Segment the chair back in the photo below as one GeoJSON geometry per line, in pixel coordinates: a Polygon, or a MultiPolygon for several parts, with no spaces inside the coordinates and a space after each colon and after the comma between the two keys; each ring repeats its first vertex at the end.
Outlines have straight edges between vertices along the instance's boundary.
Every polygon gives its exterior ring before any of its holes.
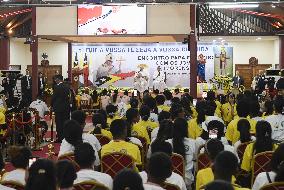
{"type": "Polygon", "coordinates": [[[237,148],[237,153],[241,163],[241,161],[242,161],[245,150],[248,144],[252,143],[250,142],[244,142],[246,143],[241,143],[237,148]]]}
{"type": "Polygon", "coordinates": [[[64,154],[58,157],[58,160],[67,160],[71,162],[74,166],[76,171],[78,172],[80,169],[80,167],[75,161],[74,153],[66,153],[68,154],[64,154]]]}
{"type": "Polygon", "coordinates": [[[255,179],[258,174],[262,172],[267,172],[271,171],[270,162],[272,157],[273,151],[267,151],[265,152],[259,153],[255,155],[254,156],[252,162],[252,180],[251,182],[253,186],[253,184],[255,179]]]}
{"type": "Polygon", "coordinates": [[[163,188],[167,190],[181,190],[178,186],[173,184],[167,183],[166,182],[163,184],[163,188]]]}
{"type": "Polygon", "coordinates": [[[259,189],[262,190],[284,190],[284,182],[273,182],[275,183],[271,183],[266,185],[259,189]]]}
{"type": "Polygon", "coordinates": [[[135,165],[134,160],[131,156],[123,153],[117,152],[113,152],[115,153],[110,153],[103,156],[102,155],[101,162],[101,171],[104,173],[109,174],[113,179],[117,173],[121,170],[125,168],[134,168],[135,165]]]}
{"type": "Polygon", "coordinates": [[[86,181],[79,183],[73,185],[74,190],[109,190],[109,188],[105,187],[103,184],[99,183],[98,182],[94,180],[89,180],[91,181],[86,181]]]}
{"type": "Polygon", "coordinates": [[[97,138],[101,145],[102,146],[109,143],[111,140],[112,139],[108,139],[110,138],[101,134],[95,134],[96,138],[97,138]]]}
{"type": "Polygon", "coordinates": [[[146,155],[148,150],[148,148],[147,141],[145,137],[138,136],[134,136],[141,141],[143,147],[144,155],[146,155]]]}
{"type": "Polygon", "coordinates": [[[185,164],[184,157],[182,155],[175,153],[173,153],[171,157],[172,164],[173,168],[173,172],[174,172],[180,175],[184,178],[185,176],[185,164]]]}
{"type": "Polygon", "coordinates": [[[197,162],[197,169],[196,173],[197,172],[202,169],[204,169],[210,167],[210,165],[211,163],[209,158],[207,154],[205,153],[201,153],[198,155],[197,162]]]}
{"type": "Polygon", "coordinates": [[[20,184],[19,182],[13,181],[3,181],[0,183],[4,186],[12,188],[18,190],[24,190],[25,189],[24,185],[20,184]]]}

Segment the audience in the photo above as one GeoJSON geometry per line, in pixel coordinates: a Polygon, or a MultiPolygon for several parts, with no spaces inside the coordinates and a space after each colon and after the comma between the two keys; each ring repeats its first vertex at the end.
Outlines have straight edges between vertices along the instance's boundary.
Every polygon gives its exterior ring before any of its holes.
{"type": "Polygon", "coordinates": [[[8,172],[3,175],[1,180],[4,181],[14,181],[20,184],[24,185],[26,184],[26,180],[25,182],[27,172],[29,165],[29,160],[32,155],[31,151],[26,147],[16,146],[12,146],[8,148],[8,153],[10,157],[12,165],[15,167],[15,170],[8,172]]]}
{"type": "Polygon", "coordinates": [[[113,190],[144,190],[142,179],[138,173],[131,169],[123,169],[116,175],[113,181],[113,190]]]}
{"type": "Polygon", "coordinates": [[[56,169],[55,165],[52,160],[44,159],[37,159],[31,166],[28,171],[28,176],[25,188],[25,190],[57,190],[57,184],[56,173],[56,169]]]}
{"type": "Polygon", "coordinates": [[[153,154],[152,155],[149,160],[148,165],[148,180],[145,184],[144,182],[144,189],[147,190],[165,190],[162,188],[167,178],[169,178],[172,174],[172,163],[170,158],[167,154],[159,152],[153,154]]]}
{"type": "Polygon", "coordinates": [[[59,186],[60,190],[73,190],[73,187],[74,181],[77,177],[75,168],[72,162],[71,162],[67,160],[61,160],[56,163],[56,173],[58,188],[59,186]]]}
{"type": "MultiPolygon", "coordinates": [[[[73,186],[82,182],[93,181],[104,186],[110,190],[164,190],[166,183],[177,186],[181,190],[194,189],[199,190],[203,189],[214,190],[245,190],[239,184],[247,186],[243,179],[242,175],[238,175],[239,167],[246,172],[245,178],[251,181],[252,163],[254,155],[267,151],[274,151],[270,164],[272,170],[259,173],[253,182],[252,190],[259,190],[265,185],[275,182],[284,182],[284,151],[282,123],[283,118],[284,98],[279,95],[271,99],[264,95],[257,98],[253,92],[248,91],[235,95],[230,92],[227,96],[227,102],[221,98],[226,96],[219,93],[217,101],[213,91],[209,91],[206,98],[194,101],[187,91],[181,93],[180,89],[176,89],[173,95],[168,89],[161,93],[159,91],[139,93],[138,97],[130,98],[127,90],[122,94],[118,90],[110,91],[105,89],[99,94],[98,90],[88,89],[83,89],[84,93],[80,99],[86,97],[96,110],[92,116],[92,125],[86,124],[87,112],[76,110],[71,113],[71,119],[64,122],[63,139],[58,153],[59,161],[54,162],[46,159],[32,157],[32,153],[28,148],[19,146],[10,146],[7,151],[11,164],[15,169],[5,173],[0,180],[8,186],[7,181],[13,181],[25,186],[25,190],[73,190],[73,186]],[[132,168],[119,171],[113,180],[108,174],[97,171],[101,157],[116,152],[127,154],[133,158],[135,164],[132,168]],[[173,153],[181,155],[184,159],[185,169],[185,178],[174,172],[171,157],[173,153]],[[209,167],[202,169],[195,167],[199,154],[204,152],[209,159],[209,167]],[[241,143],[249,143],[244,151],[243,159],[239,163],[237,149],[241,143]],[[67,154],[73,156],[80,169],[77,173],[72,161],[62,160],[62,156],[67,154]],[[95,135],[101,134],[109,138],[110,142],[102,147],[95,135]],[[147,145],[142,144],[143,137],[147,145]],[[148,149],[143,155],[142,149],[148,149]],[[143,160],[146,153],[148,160],[143,160]]],[[[1,190],[13,190],[13,188],[0,185],[1,190]]],[[[0,169],[4,167],[2,156],[0,153],[0,169]]],[[[8,141],[2,141],[4,152],[8,141]]],[[[0,128],[7,129],[7,125],[0,128]]]]}
{"type": "Polygon", "coordinates": [[[76,146],[74,154],[76,163],[80,166],[80,171],[77,172],[77,177],[75,181],[74,182],[75,184],[86,181],[93,180],[103,184],[110,189],[112,189],[112,178],[107,174],[95,171],[94,170],[94,165],[96,157],[94,155],[94,150],[92,146],[87,143],[83,143],[76,146]]]}

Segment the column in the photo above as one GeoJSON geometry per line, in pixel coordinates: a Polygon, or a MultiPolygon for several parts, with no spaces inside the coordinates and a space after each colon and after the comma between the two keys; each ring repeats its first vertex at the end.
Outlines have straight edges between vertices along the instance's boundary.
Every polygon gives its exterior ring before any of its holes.
{"type": "Polygon", "coordinates": [[[280,69],[284,69],[284,36],[282,35],[280,35],[279,38],[279,67],[280,69]]]}
{"type": "Polygon", "coordinates": [[[190,57],[190,93],[193,98],[197,98],[197,49],[196,30],[196,5],[192,4],[190,6],[190,25],[191,29],[189,37],[189,41],[190,57]]]}
{"type": "Polygon", "coordinates": [[[0,41],[0,70],[7,70],[9,69],[10,61],[10,42],[9,38],[1,38],[0,41]]]}
{"type": "Polygon", "coordinates": [[[32,41],[33,41],[31,45],[32,57],[32,96],[33,100],[35,100],[38,93],[38,39],[36,35],[36,7],[33,7],[32,10],[32,41]]]}
{"type": "Polygon", "coordinates": [[[68,77],[71,83],[72,81],[72,43],[69,42],[68,45],[68,77]]]}

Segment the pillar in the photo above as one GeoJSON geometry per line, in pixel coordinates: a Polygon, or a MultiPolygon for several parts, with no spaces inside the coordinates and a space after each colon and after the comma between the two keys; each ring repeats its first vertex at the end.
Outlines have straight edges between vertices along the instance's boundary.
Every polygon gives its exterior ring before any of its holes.
{"type": "Polygon", "coordinates": [[[190,93],[193,98],[197,98],[197,49],[196,30],[196,5],[192,4],[190,6],[190,24],[191,30],[189,36],[189,40],[190,58],[190,93]]]}
{"type": "Polygon", "coordinates": [[[280,69],[284,69],[284,36],[282,35],[280,35],[279,38],[279,67],[280,69]]]}
{"type": "Polygon", "coordinates": [[[72,81],[72,43],[69,42],[68,45],[68,77],[71,83],[72,81]]]}
{"type": "Polygon", "coordinates": [[[1,38],[0,41],[0,70],[7,70],[9,69],[10,61],[10,42],[9,38],[1,38]]]}
{"type": "Polygon", "coordinates": [[[33,100],[35,100],[38,93],[38,39],[36,35],[36,7],[33,7],[32,10],[32,41],[33,41],[31,45],[32,57],[32,96],[33,100]]]}

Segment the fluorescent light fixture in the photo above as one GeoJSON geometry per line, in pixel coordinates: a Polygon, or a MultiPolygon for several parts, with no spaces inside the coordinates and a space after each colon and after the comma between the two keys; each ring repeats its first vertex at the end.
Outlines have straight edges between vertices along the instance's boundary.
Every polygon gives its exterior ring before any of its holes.
{"type": "Polygon", "coordinates": [[[9,2],[11,0],[2,0],[2,2],[9,2]]]}
{"type": "Polygon", "coordinates": [[[276,7],[273,3],[271,6],[272,8],[276,8],[276,7]]]}
{"type": "Polygon", "coordinates": [[[259,37],[255,40],[261,40],[263,38],[259,37]]]}
{"type": "Polygon", "coordinates": [[[211,3],[213,4],[209,4],[209,8],[220,9],[238,8],[255,8],[259,7],[259,4],[227,4],[211,3]]]}
{"type": "Polygon", "coordinates": [[[224,39],[220,37],[221,38],[217,38],[220,40],[224,39]]]}
{"type": "Polygon", "coordinates": [[[216,40],[213,40],[213,42],[216,42],[216,40]]]}

